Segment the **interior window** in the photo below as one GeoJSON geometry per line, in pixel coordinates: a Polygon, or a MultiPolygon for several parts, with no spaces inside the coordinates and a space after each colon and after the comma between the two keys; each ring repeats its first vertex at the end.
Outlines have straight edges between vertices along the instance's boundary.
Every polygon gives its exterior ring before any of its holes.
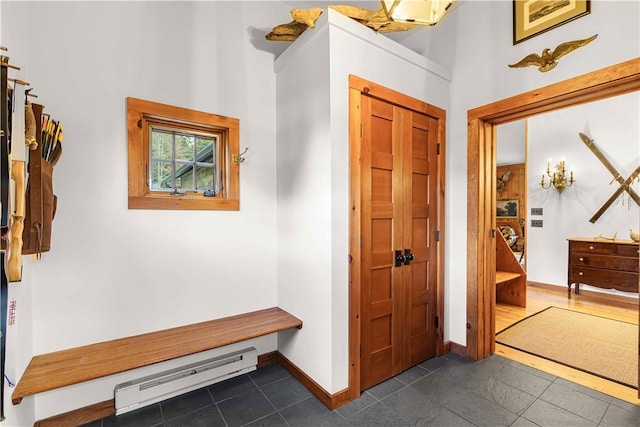
{"type": "Polygon", "coordinates": [[[131,98],[127,98],[128,122],[129,209],[164,209],[239,210],[239,167],[237,157],[239,142],[239,123],[237,119],[131,98]]]}

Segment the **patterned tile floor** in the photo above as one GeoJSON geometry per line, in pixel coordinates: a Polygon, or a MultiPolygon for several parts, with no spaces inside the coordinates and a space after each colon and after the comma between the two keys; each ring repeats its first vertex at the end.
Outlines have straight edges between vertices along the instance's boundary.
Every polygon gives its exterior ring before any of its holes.
{"type": "Polygon", "coordinates": [[[428,360],[390,379],[363,392],[360,398],[331,412],[325,407],[279,365],[270,365],[253,372],[144,408],[117,417],[111,416],[85,425],[90,427],[131,426],[139,427],[252,426],[376,426],[384,427],[403,426],[550,426],[558,427],[577,426],[640,427],[640,407],[617,399],[496,355],[477,362],[450,353],[441,357],[428,360]]]}

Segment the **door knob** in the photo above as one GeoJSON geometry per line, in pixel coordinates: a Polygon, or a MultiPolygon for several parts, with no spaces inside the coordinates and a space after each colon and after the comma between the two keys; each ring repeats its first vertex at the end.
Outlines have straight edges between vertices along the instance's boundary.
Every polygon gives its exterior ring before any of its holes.
{"type": "Polygon", "coordinates": [[[395,250],[395,267],[400,267],[403,263],[407,262],[405,260],[405,257],[400,250],[395,250]]]}
{"type": "Polygon", "coordinates": [[[412,254],[410,249],[405,249],[404,254],[405,261],[404,262],[405,265],[409,265],[414,259],[414,255],[412,254]]]}

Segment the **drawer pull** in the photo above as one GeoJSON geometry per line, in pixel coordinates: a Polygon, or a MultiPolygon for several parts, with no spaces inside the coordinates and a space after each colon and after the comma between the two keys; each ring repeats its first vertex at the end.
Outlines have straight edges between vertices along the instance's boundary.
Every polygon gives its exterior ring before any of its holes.
{"type": "Polygon", "coordinates": [[[591,250],[595,249],[594,248],[594,246],[590,245],[589,248],[591,250]]]}
{"type": "Polygon", "coordinates": [[[581,276],[583,276],[583,272],[581,272],[577,273],[581,276]]]}
{"type": "Polygon", "coordinates": [[[581,256],[579,259],[580,262],[583,262],[584,260],[583,256],[582,258],[581,256]]]}

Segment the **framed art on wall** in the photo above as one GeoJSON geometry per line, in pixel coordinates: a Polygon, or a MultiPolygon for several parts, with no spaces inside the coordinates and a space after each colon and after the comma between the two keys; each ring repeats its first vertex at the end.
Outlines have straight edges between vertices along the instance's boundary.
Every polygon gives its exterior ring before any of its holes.
{"type": "Polygon", "coordinates": [[[518,218],[519,204],[518,200],[496,200],[496,217],[501,218],[518,218]]]}
{"type": "Polygon", "coordinates": [[[513,0],[513,43],[514,45],[549,30],[590,13],[590,0],[513,0]]]}

